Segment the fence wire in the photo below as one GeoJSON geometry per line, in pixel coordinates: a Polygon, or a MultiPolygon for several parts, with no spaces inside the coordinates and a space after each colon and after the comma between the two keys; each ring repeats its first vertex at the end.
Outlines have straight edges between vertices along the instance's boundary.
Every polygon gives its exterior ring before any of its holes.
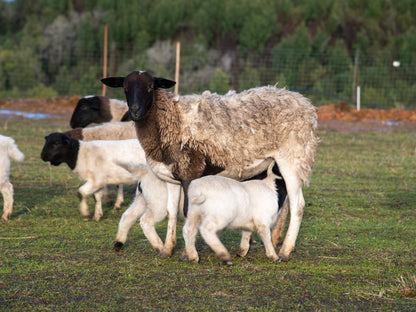
{"type": "MultiPolygon", "coordinates": [[[[397,58],[382,52],[364,55],[357,52],[353,55],[349,55],[346,50],[334,48],[325,51],[313,52],[307,50],[275,49],[268,52],[245,54],[239,51],[228,51],[208,50],[199,44],[185,45],[181,47],[180,61],[179,94],[197,93],[208,90],[222,94],[231,89],[239,91],[261,85],[275,85],[300,92],[311,98],[315,105],[343,102],[356,104],[356,87],[361,87],[361,107],[382,108],[397,108],[416,109],[416,56],[410,53],[397,58]]],[[[102,76],[103,56],[97,53],[74,56],[70,49],[64,50],[56,49],[38,57],[33,57],[22,51],[8,55],[4,54],[0,55],[0,97],[44,97],[101,94],[102,86],[99,80],[102,76]]],[[[174,79],[176,52],[176,44],[167,41],[156,43],[153,47],[145,51],[134,51],[130,46],[110,42],[107,75],[125,75],[134,70],[145,70],[156,76],[174,79]]],[[[119,90],[108,89],[107,96],[123,98],[123,93],[119,90]]]]}

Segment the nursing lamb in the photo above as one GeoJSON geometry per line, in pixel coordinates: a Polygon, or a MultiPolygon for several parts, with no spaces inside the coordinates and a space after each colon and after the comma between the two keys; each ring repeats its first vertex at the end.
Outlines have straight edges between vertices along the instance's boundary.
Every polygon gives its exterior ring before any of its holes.
{"type": "Polygon", "coordinates": [[[232,264],[229,252],[221,242],[218,236],[225,228],[242,229],[242,238],[238,255],[244,257],[249,249],[249,240],[253,231],[257,231],[263,242],[266,252],[266,256],[274,261],[279,260],[271,240],[271,229],[276,223],[279,215],[278,196],[274,181],[277,176],[273,174],[272,169],[274,162],[268,168],[266,179],[260,180],[253,180],[241,182],[229,178],[218,176],[207,176],[194,180],[190,184],[188,192],[189,205],[187,218],[183,230],[183,235],[185,242],[185,254],[182,259],[198,263],[199,259],[195,244],[198,228],[205,241],[216,254],[218,258],[228,265],[232,264]]]}

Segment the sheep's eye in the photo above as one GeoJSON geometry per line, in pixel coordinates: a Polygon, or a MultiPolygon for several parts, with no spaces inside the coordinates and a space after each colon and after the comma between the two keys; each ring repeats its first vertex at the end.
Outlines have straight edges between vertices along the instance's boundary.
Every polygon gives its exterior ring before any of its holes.
{"type": "Polygon", "coordinates": [[[154,87],[154,86],[152,83],[150,86],[149,84],[148,91],[149,93],[153,91],[154,87]]]}

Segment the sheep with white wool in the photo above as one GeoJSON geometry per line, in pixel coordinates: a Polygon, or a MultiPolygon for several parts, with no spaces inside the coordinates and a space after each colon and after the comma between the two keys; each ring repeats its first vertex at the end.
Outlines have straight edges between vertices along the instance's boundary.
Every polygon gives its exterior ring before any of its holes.
{"type": "Polygon", "coordinates": [[[13,211],[14,195],[14,189],[12,184],[10,181],[10,171],[11,159],[13,159],[20,162],[24,160],[24,155],[18,148],[13,138],[1,135],[0,136],[0,191],[3,197],[4,204],[2,218],[3,221],[7,221],[11,215],[13,211]]]}
{"type": "Polygon", "coordinates": [[[273,162],[268,169],[266,178],[262,180],[252,180],[241,182],[229,178],[218,176],[205,176],[192,181],[189,186],[188,193],[189,205],[187,218],[183,230],[183,235],[185,242],[185,253],[182,259],[198,263],[199,258],[196,248],[196,237],[199,230],[203,238],[208,245],[225,264],[231,264],[231,256],[217,235],[226,228],[243,230],[238,256],[245,257],[249,249],[249,240],[253,231],[257,231],[263,242],[267,257],[275,261],[279,259],[277,255],[271,240],[271,229],[276,224],[280,211],[278,205],[278,194],[275,184],[276,175],[272,172],[273,162]]]}
{"type": "MultiPolygon", "coordinates": [[[[95,126],[84,128],[77,128],[69,130],[64,133],[68,134],[71,137],[75,139],[87,141],[100,140],[122,140],[133,139],[137,138],[134,122],[132,120],[127,122],[108,122],[95,126]]],[[[121,209],[121,206],[124,201],[123,186],[122,184],[119,184],[117,190],[117,197],[114,206],[115,209],[121,209]]],[[[111,200],[107,194],[107,187],[105,187],[103,191],[104,196],[109,203],[111,200]]]]}
{"type": "Polygon", "coordinates": [[[108,184],[134,184],[138,182],[139,177],[120,166],[119,162],[132,162],[138,164],[146,164],[145,154],[138,140],[137,139],[125,140],[112,140],[83,141],[74,139],[63,133],[53,133],[45,137],[45,143],[41,153],[41,158],[44,162],[49,161],[52,165],[57,166],[62,163],[66,163],[72,171],[78,175],[80,179],[86,183],[79,188],[80,202],[80,213],[86,220],[89,216],[88,206],[86,200],[88,195],[93,194],[96,201],[93,220],[99,221],[103,214],[101,201],[102,195],[102,188],[108,184]]]}
{"type": "Polygon", "coordinates": [[[118,121],[126,121],[130,120],[128,113],[128,108],[125,102],[117,99],[112,99],[105,96],[91,95],[80,98],[71,117],[70,124],[71,128],[83,128],[91,124],[100,124],[105,122],[118,121]]]}
{"type": "MultiPolygon", "coordinates": [[[[176,192],[175,189],[180,188],[180,185],[169,183],[158,178],[149,166],[132,164],[119,164],[128,170],[140,176],[134,201],[123,214],[120,220],[114,248],[117,251],[121,250],[126,242],[128,233],[133,224],[140,218],[140,223],[145,235],[157,251],[162,252],[164,246],[155,229],[155,225],[171,215],[170,208],[175,199],[168,196],[176,192]],[[168,187],[172,188],[174,191],[168,191],[168,187]]],[[[277,226],[284,227],[284,223],[287,212],[287,206],[285,203],[287,196],[285,184],[282,178],[275,178],[275,187],[278,192],[278,207],[282,207],[277,226]]],[[[180,195],[179,213],[183,215],[183,204],[184,195],[182,189],[180,195]]],[[[267,171],[255,176],[250,179],[263,179],[267,177],[267,171]]],[[[276,165],[273,168],[273,173],[277,176],[281,176],[276,165]]],[[[171,243],[169,236],[172,231],[167,231],[167,236],[166,243],[171,243]]]]}
{"type": "MultiPolygon", "coordinates": [[[[291,253],[294,249],[296,240],[300,227],[305,203],[302,192],[302,185],[307,185],[312,171],[319,139],[316,134],[317,124],[317,111],[307,98],[298,93],[272,87],[260,87],[247,90],[240,93],[232,93],[222,96],[215,94],[181,96],[177,97],[162,90],[174,86],[175,82],[167,79],[154,77],[145,72],[135,71],[124,77],[113,77],[101,79],[103,83],[111,87],[123,87],[125,92],[131,118],[136,122],[137,135],[146,154],[147,161],[159,176],[172,182],[178,179],[186,191],[190,181],[209,174],[218,174],[239,180],[245,179],[264,171],[270,163],[270,159],[274,159],[286,184],[291,214],[289,226],[285,239],[279,254],[281,260],[289,259],[291,253]]],[[[273,244],[277,244],[278,233],[274,229],[272,237],[273,244]]],[[[165,249],[166,255],[171,255],[171,250],[165,249]]]]}
{"type": "Polygon", "coordinates": [[[137,139],[135,124],[133,121],[128,121],[124,122],[118,121],[120,122],[109,122],[103,123],[98,125],[85,128],[77,128],[66,131],[65,133],[75,139],[86,141],[101,140],[120,140],[137,139]]]}
{"type": "MultiPolygon", "coordinates": [[[[111,122],[106,122],[99,125],[86,128],[77,128],[64,132],[72,138],[79,140],[87,141],[102,140],[126,140],[133,139],[137,138],[135,127],[133,121],[127,121],[123,122],[119,121],[115,121],[111,122]]],[[[124,201],[123,188],[123,184],[118,184],[117,198],[113,208],[120,209],[124,201]]],[[[107,201],[112,202],[108,195],[107,186],[104,189],[104,195],[107,199],[107,201]]]]}
{"type": "MultiPolygon", "coordinates": [[[[144,234],[147,238],[155,250],[162,252],[164,244],[157,233],[155,228],[156,224],[164,220],[168,215],[169,200],[167,187],[169,183],[160,179],[156,176],[148,165],[139,165],[130,163],[124,164],[119,164],[134,174],[140,177],[137,186],[135,199],[123,214],[120,220],[114,248],[117,252],[121,249],[126,241],[128,233],[132,225],[140,218],[140,224],[144,234]]],[[[176,189],[181,187],[179,185],[175,185],[176,189]]],[[[169,240],[169,231],[168,234],[167,240],[169,240]]],[[[181,199],[184,199],[182,194],[181,199]]],[[[183,203],[180,204],[182,208],[183,203]]]]}

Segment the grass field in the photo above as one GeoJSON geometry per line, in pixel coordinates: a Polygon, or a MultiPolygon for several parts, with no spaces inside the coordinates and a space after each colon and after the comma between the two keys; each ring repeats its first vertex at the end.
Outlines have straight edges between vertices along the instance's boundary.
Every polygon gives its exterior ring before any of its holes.
{"type": "MultiPolygon", "coordinates": [[[[235,258],[231,267],[223,266],[202,240],[197,240],[201,261],[198,265],[179,262],[183,247],[182,230],[183,221],[179,221],[177,246],[171,259],[159,259],[137,225],[132,229],[124,249],[117,254],[112,248],[120,216],[134,196],[134,187],[126,187],[126,200],[122,211],[114,211],[110,204],[104,205],[104,216],[100,222],[83,221],[78,210],[77,189],[81,183],[67,166],[52,167],[41,161],[40,154],[45,136],[51,132],[67,130],[68,121],[61,119],[36,120],[20,119],[0,119],[0,133],[14,138],[27,157],[24,163],[12,163],[11,179],[15,189],[15,207],[10,222],[0,222],[0,311],[277,311],[281,310],[314,311],[416,311],[416,132],[383,132],[343,133],[322,129],[318,130],[322,141],[319,147],[314,171],[308,188],[304,189],[306,208],[295,251],[290,262],[274,263],[266,258],[259,238],[245,259],[235,258]]],[[[237,251],[240,237],[238,231],[225,231],[221,239],[233,254],[237,251]]],[[[161,223],[157,229],[164,238],[166,223],[161,223]]],[[[91,197],[90,206],[92,213],[93,201],[91,197]]]]}

